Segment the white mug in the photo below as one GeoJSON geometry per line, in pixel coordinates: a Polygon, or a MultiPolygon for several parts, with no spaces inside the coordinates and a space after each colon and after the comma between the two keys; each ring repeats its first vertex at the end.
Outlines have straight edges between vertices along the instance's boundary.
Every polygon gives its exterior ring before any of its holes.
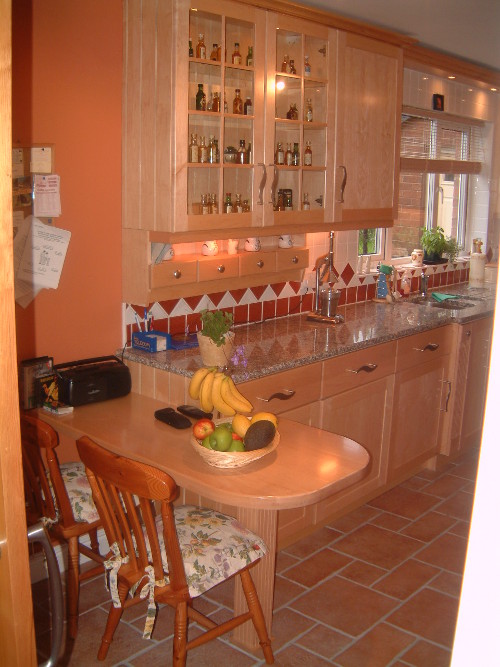
{"type": "Polygon", "coordinates": [[[167,243],[167,248],[162,261],[168,261],[173,259],[175,255],[174,249],[172,245],[168,244],[167,243]]]}
{"type": "Polygon", "coordinates": [[[201,251],[203,256],[213,256],[218,254],[219,248],[218,250],[218,245],[216,241],[208,241],[203,243],[201,251]]]}
{"type": "Polygon", "coordinates": [[[261,246],[261,243],[259,238],[255,237],[251,237],[246,239],[244,249],[245,247],[245,251],[251,252],[255,252],[260,250],[261,246]]]}
{"type": "Polygon", "coordinates": [[[414,267],[421,267],[423,264],[423,258],[424,254],[422,249],[414,249],[412,253],[411,254],[411,261],[414,267]]]}
{"type": "Polygon", "coordinates": [[[280,248],[289,248],[293,246],[292,236],[283,234],[279,237],[278,244],[280,248]]]}
{"type": "Polygon", "coordinates": [[[228,254],[232,255],[237,254],[238,248],[238,239],[228,239],[228,254]]]}

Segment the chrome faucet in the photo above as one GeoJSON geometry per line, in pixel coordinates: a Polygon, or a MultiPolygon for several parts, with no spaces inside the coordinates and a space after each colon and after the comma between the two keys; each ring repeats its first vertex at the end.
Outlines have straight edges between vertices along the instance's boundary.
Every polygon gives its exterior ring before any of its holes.
{"type": "Polygon", "coordinates": [[[428,283],[428,277],[423,270],[420,277],[420,295],[423,297],[427,297],[428,283]]]}
{"type": "Polygon", "coordinates": [[[333,246],[334,232],[331,230],[329,241],[329,252],[317,259],[315,264],[316,278],[314,308],[314,312],[319,313],[320,311],[320,286],[325,282],[337,282],[339,278],[339,275],[334,267],[334,257],[333,246]]]}

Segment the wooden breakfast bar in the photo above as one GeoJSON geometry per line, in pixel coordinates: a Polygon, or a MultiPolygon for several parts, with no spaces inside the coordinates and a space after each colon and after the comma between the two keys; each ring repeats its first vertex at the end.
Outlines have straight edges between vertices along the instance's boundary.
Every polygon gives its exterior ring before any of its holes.
{"type": "MultiPolygon", "coordinates": [[[[369,454],[362,446],[347,438],[285,419],[279,421],[280,442],[275,451],[247,466],[235,469],[212,468],[196,453],[190,441],[191,429],[176,430],[154,419],[154,412],[166,404],[134,392],[122,398],[78,407],[69,415],[53,415],[39,408],[39,417],[52,425],[59,433],[75,440],[85,434],[110,451],[155,466],[171,475],[181,489],[181,502],[206,505],[233,515],[245,525],[263,538],[270,550],[252,571],[268,626],[271,633],[275,569],[278,510],[301,507],[320,501],[355,483],[363,477],[369,463],[369,454]]],[[[257,637],[251,624],[247,623],[235,630],[234,640],[250,649],[258,648],[257,637]]],[[[247,608],[242,591],[236,585],[234,605],[236,613],[247,608]]]]}

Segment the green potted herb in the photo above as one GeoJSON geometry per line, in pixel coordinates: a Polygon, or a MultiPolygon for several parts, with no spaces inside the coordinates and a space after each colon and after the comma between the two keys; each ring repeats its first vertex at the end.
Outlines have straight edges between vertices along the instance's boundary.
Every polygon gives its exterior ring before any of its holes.
{"type": "Polygon", "coordinates": [[[427,263],[444,263],[446,260],[441,259],[443,255],[447,255],[450,261],[455,261],[461,248],[457,241],[451,237],[446,237],[442,227],[437,226],[436,228],[430,229],[423,228],[421,240],[421,245],[424,251],[424,261],[427,263]]]}
{"type": "Polygon", "coordinates": [[[234,333],[231,329],[233,325],[233,314],[228,312],[219,310],[213,311],[206,309],[200,312],[202,326],[202,330],[197,334],[201,357],[204,364],[208,366],[222,366],[226,365],[231,355],[234,344],[234,333]]]}

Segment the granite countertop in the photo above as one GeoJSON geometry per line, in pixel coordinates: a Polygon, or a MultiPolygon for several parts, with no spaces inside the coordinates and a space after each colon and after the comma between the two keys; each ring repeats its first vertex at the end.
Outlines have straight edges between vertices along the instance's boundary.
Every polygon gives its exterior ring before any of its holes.
{"type": "MultiPolygon", "coordinates": [[[[433,291],[460,296],[459,304],[471,304],[464,308],[444,308],[418,304],[403,298],[391,304],[368,302],[341,307],[338,311],[345,319],[345,323],[334,325],[309,321],[305,314],[296,315],[235,327],[237,352],[239,357],[239,364],[229,364],[235,382],[243,382],[330,358],[452,323],[464,324],[470,321],[492,315],[495,303],[495,286],[488,284],[478,289],[463,284],[444,287],[433,291]]],[[[198,348],[177,351],[169,350],[152,354],[132,348],[126,348],[122,358],[178,374],[190,377],[202,364],[198,348]]]]}

